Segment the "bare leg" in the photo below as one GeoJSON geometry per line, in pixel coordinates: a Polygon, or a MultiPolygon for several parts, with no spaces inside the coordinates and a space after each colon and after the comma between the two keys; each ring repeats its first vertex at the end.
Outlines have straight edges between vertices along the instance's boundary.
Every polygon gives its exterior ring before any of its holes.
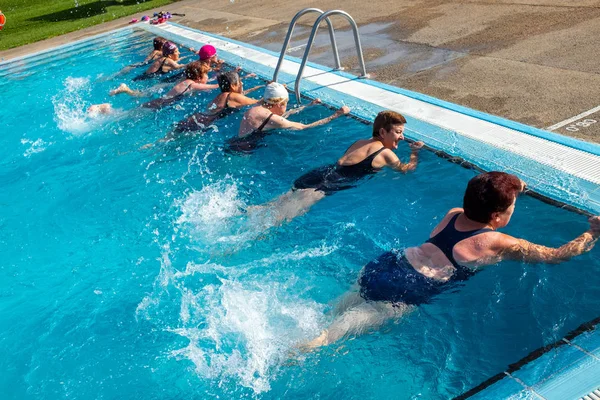
{"type": "Polygon", "coordinates": [[[136,97],[141,97],[145,95],[140,91],[130,89],[125,83],[122,83],[118,88],[110,91],[109,94],[112,96],[123,93],[136,97]]]}
{"type": "Polygon", "coordinates": [[[317,337],[302,347],[308,350],[327,345],[349,336],[358,336],[382,325],[391,319],[399,319],[413,308],[403,303],[368,302],[361,298],[362,301],[345,310],[343,313],[336,317],[330,326],[317,337]]]}
{"type": "Polygon", "coordinates": [[[271,210],[273,213],[277,224],[281,224],[285,221],[290,221],[296,217],[304,214],[315,204],[325,196],[324,192],[311,189],[300,189],[298,190],[291,190],[270,202],[259,206],[249,207],[248,210],[252,212],[256,212],[260,210],[271,210]]]}

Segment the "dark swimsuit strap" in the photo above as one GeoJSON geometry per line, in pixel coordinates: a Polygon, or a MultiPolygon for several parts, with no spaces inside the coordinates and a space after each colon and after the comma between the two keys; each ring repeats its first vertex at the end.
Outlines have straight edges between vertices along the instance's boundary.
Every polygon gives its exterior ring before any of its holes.
{"type": "Polygon", "coordinates": [[[231,93],[232,92],[228,92],[226,99],[224,108],[233,108],[228,105],[228,104],[231,93]]]}
{"type": "Polygon", "coordinates": [[[188,91],[193,84],[195,82],[193,82],[189,84],[188,85],[184,91],[179,94],[182,95],[188,91]]]}
{"type": "Polygon", "coordinates": [[[269,121],[270,121],[271,117],[275,114],[271,113],[263,122],[255,131],[256,132],[262,132],[262,131],[269,121]]]}
{"type": "MultiPolygon", "coordinates": [[[[367,164],[368,162],[368,167],[373,168],[371,164],[373,160],[379,153],[385,149],[385,146],[382,146],[381,148],[367,156],[362,160],[354,164],[348,165],[346,165],[338,164],[338,166],[343,168],[346,167],[353,167],[362,164],[367,164]]],[[[353,143],[348,149],[352,147],[353,143]]]]}
{"type": "Polygon", "coordinates": [[[163,69],[162,69],[166,62],[168,58],[169,57],[164,57],[162,62],[160,66],[157,70],[156,72],[160,72],[159,71],[164,73],[163,69]]]}
{"type": "Polygon", "coordinates": [[[455,226],[456,219],[463,213],[456,213],[450,220],[444,228],[434,236],[425,241],[433,244],[440,249],[460,274],[465,273],[470,273],[472,276],[472,270],[458,264],[453,255],[453,249],[456,244],[468,238],[484,233],[494,231],[489,228],[484,228],[468,231],[458,231],[455,226]]]}

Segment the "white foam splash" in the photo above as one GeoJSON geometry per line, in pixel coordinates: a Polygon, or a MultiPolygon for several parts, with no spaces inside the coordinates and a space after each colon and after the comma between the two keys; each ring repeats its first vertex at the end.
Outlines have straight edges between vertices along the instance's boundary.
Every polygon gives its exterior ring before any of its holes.
{"type": "Polygon", "coordinates": [[[242,244],[257,236],[259,232],[252,226],[243,225],[244,218],[241,211],[245,208],[245,203],[239,196],[238,187],[234,182],[219,181],[203,187],[201,190],[189,192],[184,199],[175,202],[181,213],[175,222],[184,228],[195,242],[232,244],[242,244]]]}
{"type": "Polygon", "coordinates": [[[226,218],[239,214],[241,208],[245,204],[238,198],[238,190],[236,184],[223,184],[221,181],[204,187],[199,191],[193,191],[179,204],[182,215],[175,221],[179,224],[210,225],[214,224],[226,218]]]}
{"type": "MultiPolygon", "coordinates": [[[[154,282],[154,290],[140,302],[136,310],[136,315],[154,323],[166,331],[187,339],[188,343],[183,347],[170,351],[169,355],[177,359],[191,361],[195,367],[195,371],[201,378],[215,380],[220,385],[228,381],[259,394],[270,390],[271,384],[298,344],[318,335],[324,322],[323,306],[313,301],[300,298],[294,288],[301,281],[293,274],[283,282],[267,274],[254,275],[248,274],[247,264],[240,267],[226,267],[208,262],[201,264],[187,263],[185,271],[177,271],[171,263],[169,246],[163,249],[160,271],[154,282]],[[202,277],[188,278],[193,273],[201,273],[202,277]],[[198,286],[203,280],[206,284],[198,286]]],[[[315,255],[315,248],[305,252],[308,257],[315,255]]],[[[261,260],[253,262],[259,264],[265,261],[261,260]]]]}
{"type": "Polygon", "coordinates": [[[25,145],[29,145],[29,146],[23,154],[24,157],[29,157],[33,154],[38,153],[45,151],[48,145],[52,145],[54,143],[47,143],[41,139],[38,139],[34,141],[27,139],[21,139],[21,144],[25,145]]]}
{"type": "Polygon", "coordinates": [[[82,77],[66,77],[64,84],[64,89],[58,92],[52,99],[55,114],[54,119],[59,129],[77,136],[82,135],[91,131],[104,124],[108,120],[112,120],[118,117],[122,117],[123,113],[119,110],[114,110],[111,115],[98,114],[94,115],[87,113],[87,109],[91,104],[84,99],[90,97],[91,89],[90,79],[82,77]]]}
{"type": "MultiPolygon", "coordinates": [[[[171,356],[192,361],[199,376],[211,379],[232,379],[243,386],[251,389],[257,394],[270,390],[270,382],[295,345],[299,341],[317,334],[321,325],[322,311],[320,306],[315,303],[285,297],[285,287],[275,284],[265,284],[251,289],[239,282],[224,280],[222,285],[217,289],[213,287],[200,293],[210,305],[201,311],[205,318],[204,323],[196,325],[203,327],[180,328],[169,330],[188,339],[190,343],[185,347],[171,352],[171,356]]],[[[190,321],[188,309],[181,320],[184,324],[190,321]]],[[[188,308],[193,304],[188,293],[186,303],[188,308]]]]}
{"type": "Polygon", "coordinates": [[[89,130],[86,113],[87,104],[83,99],[84,95],[89,94],[91,88],[89,78],[81,78],[67,77],[64,83],[66,87],[57,93],[52,100],[54,106],[55,116],[55,120],[59,128],[64,131],[75,134],[82,134],[89,130]]]}

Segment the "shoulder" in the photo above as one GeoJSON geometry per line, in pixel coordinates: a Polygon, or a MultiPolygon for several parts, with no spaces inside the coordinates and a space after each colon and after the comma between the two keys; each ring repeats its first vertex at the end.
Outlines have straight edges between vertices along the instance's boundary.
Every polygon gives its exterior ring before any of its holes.
{"type": "Polygon", "coordinates": [[[457,207],[450,209],[447,213],[445,217],[452,216],[458,213],[463,213],[464,211],[464,209],[460,207],[457,207]]]}

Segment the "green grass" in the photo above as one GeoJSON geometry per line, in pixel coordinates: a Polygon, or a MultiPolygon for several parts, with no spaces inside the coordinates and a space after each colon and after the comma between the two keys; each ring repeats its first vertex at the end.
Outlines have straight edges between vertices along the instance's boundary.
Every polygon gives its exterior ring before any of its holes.
{"type": "Polygon", "coordinates": [[[6,15],[6,24],[0,32],[0,50],[8,49],[77,30],[128,15],[139,13],[141,18],[142,11],[172,3],[177,0],[0,0],[0,10],[6,15]]]}

